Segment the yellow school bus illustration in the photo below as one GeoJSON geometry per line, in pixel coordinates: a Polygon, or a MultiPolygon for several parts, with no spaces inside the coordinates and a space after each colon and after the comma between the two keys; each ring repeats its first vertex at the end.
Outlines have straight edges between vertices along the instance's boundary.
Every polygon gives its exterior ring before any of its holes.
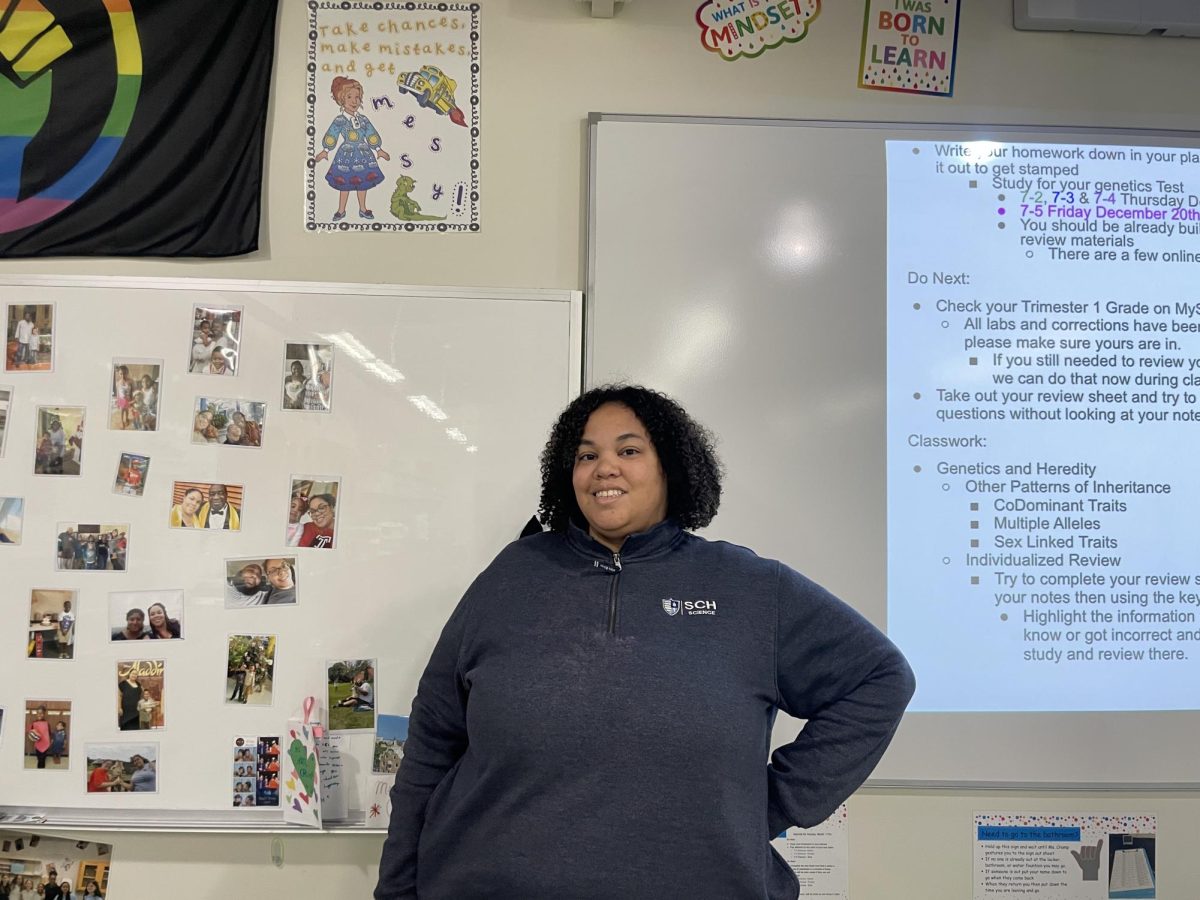
{"type": "Polygon", "coordinates": [[[454,94],[457,84],[455,80],[448,77],[438,67],[426,65],[414,72],[401,72],[397,78],[397,86],[400,92],[413,94],[420,106],[433,108],[441,115],[449,114],[456,106],[454,94]]]}

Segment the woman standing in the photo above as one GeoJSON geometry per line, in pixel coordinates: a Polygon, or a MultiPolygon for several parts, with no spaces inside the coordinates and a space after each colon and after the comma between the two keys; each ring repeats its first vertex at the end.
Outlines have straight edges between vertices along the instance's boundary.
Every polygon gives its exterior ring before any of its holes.
{"type": "Polygon", "coordinates": [[[139,722],[139,712],[138,705],[143,695],[143,690],[138,681],[134,666],[130,665],[128,675],[118,683],[119,695],[119,730],[123,731],[132,730],[138,730],[139,722]]]}
{"type": "Polygon", "coordinates": [[[50,727],[46,719],[46,709],[43,705],[36,709],[34,721],[30,725],[30,729],[27,737],[31,742],[37,758],[36,768],[43,770],[46,766],[46,759],[52,743],[50,727]]]}
{"type": "Polygon", "coordinates": [[[190,373],[203,373],[210,363],[214,345],[214,341],[211,331],[211,326],[206,320],[196,326],[194,340],[190,355],[189,369],[190,373]]]}
{"type": "Polygon", "coordinates": [[[303,398],[306,381],[303,364],[298,360],[293,360],[290,365],[290,374],[284,379],[284,408],[295,410],[303,409],[303,398]]]}
{"type": "Polygon", "coordinates": [[[671,399],[640,387],[604,387],[584,393],[560,415],[542,455],[541,517],[551,530],[510,544],[471,586],[443,631],[414,699],[405,753],[391,793],[392,811],[376,900],[551,900],[656,900],[669,896],[700,900],[796,900],[798,880],[768,842],[787,827],[820,824],[863,782],[885,751],[915,686],[901,652],[858,613],[797,572],[741,547],[689,534],[715,517],[721,493],[720,470],[709,435],[671,399]],[[778,710],[808,721],[796,740],[767,755],[778,710]]]}
{"type": "Polygon", "coordinates": [[[366,206],[366,191],[384,182],[376,157],[388,161],[390,157],[381,147],[381,137],[367,117],[360,112],[364,89],[359,81],[336,75],[331,84],[331,96],[340,109],[322,140],[323,149],[311,160],[314,164],[327,159],[331,150],[337,148],[331,165],[325,177],[328,185],[339,192],[338,210],[331,216],[334,223],[345,218],[349,192],[355,191],[361,219],[374,220],[373,212],[366,206]]]}
{"type": "Polygon", "coordinates": [[[203,492],[198,488],[193,487],[187,489],[180,502],[171,508],[169,519],[170,527],[187,527],[196,528],[200,526],[197,514],[204,500],[203,492]]]}

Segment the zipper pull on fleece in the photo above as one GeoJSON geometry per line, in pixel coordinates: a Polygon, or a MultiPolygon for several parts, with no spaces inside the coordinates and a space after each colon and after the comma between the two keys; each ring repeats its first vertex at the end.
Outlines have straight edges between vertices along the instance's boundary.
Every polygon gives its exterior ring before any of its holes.
{"type": "Polygon", "coordinates": [[[618,553],[612,553],[613,561],[611,565],[600,560],[593,560],[593,567],[611,573],[619,573],[622,569],[620,557],[618,553]]]}

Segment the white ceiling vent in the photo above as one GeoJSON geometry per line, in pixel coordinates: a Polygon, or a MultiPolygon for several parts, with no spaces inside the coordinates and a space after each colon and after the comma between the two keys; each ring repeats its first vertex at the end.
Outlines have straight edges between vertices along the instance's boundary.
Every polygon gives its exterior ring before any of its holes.
{"type": "Polygon", "coordinates": [[[1014,0],[1014,28],[1021,30],[1073,31],[1139,35],[1158,34],[1169,36],[1200,37],[1200,4],[1192,0],[1014,0]]]}
{"type": "Polygon", "coordinates": [[[632,0],[583,0],[590,4],[592,17],[603,18],[610,18],[614,16],[617,8],[628,2],[632,2],[632,0]]]}

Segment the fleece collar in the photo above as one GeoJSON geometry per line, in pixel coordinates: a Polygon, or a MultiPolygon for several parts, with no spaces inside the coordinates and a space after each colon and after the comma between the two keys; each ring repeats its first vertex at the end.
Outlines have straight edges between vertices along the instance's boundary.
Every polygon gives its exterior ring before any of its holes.
{"type": "MultiPolygon", "coordinates": [[[[620,555],[622,562],[651,558],[667,552],[684,539],[685,533],[676,520],[669,518],[654,526],[648,531],[629,535],[622,544],[620,555]]],[[[572,522],[568,527],[566,538],[569,546],[578,553],[592,559],[612,560],[613,553],[610,549],[593,538],[585,531],[572,522]]]]}

